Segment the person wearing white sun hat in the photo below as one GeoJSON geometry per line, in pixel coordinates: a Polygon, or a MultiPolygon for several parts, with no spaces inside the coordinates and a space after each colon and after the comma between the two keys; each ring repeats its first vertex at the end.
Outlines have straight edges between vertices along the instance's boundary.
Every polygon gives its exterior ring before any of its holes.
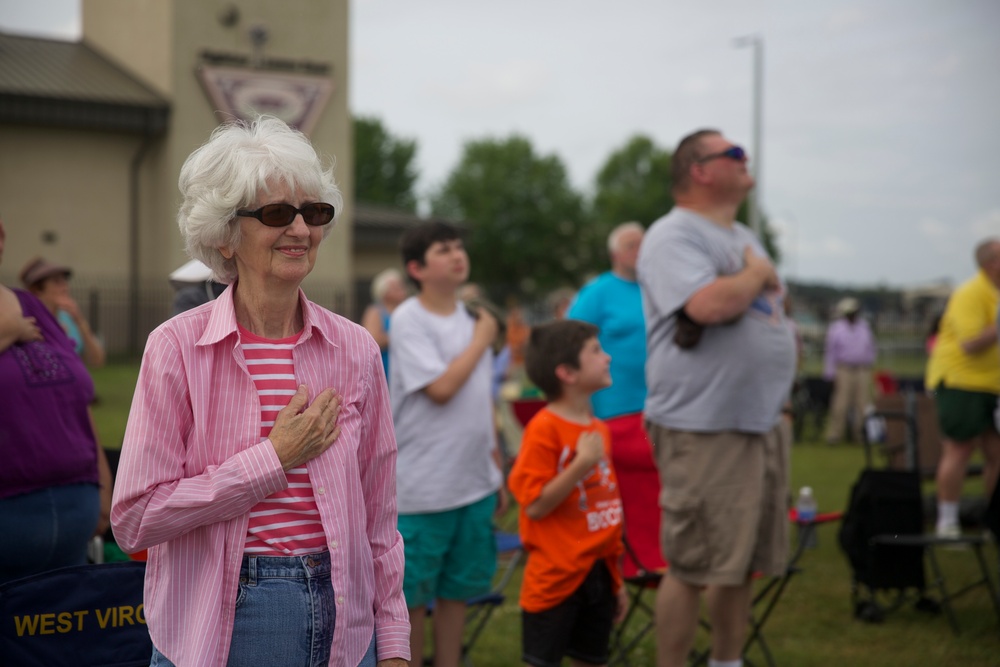
{"type": "Polygon", "coordinates": [[[876,341],[868,323],[860,314],[860,303],[854,297],[846,297],[837,304],[836,310],[837,318],[828,328],[825,340],[824,361],[824,378],[833,382],[833,392],[825,436],[827,444],[834,444],[841,441],[847,421],[849,410],[853,410],[852,435],[855,443],[860,443],[863,415],[871,402],[872,382],[872,373],[877,353],[876,341]]]}

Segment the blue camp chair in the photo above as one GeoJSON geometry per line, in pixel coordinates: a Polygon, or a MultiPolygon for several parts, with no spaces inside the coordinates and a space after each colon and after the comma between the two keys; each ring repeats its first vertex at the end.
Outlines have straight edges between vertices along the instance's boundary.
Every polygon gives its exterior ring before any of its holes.
{"type": "Polygon", "coordinates": [[[477,639],[485,628],[493,613],[506,599],[506,588],[513,576],[523,554],[523,548],[518,535],[496,530],[497,553],[501,562],[498,566],[498,576],[490,593],[467,600],[466,637],[462,649],[463,660],[467,666],[471,665],[470,653],[477,639]]]}
{"type": "MultiPolygon", "coordinates": [[[[465,631],[461,653],[463,664],[467,667],[472,667],[471,652],[476,642],[486,627],[492,615],[507,599],[506,589],[514,575],[523,555],[523,548],[518,535],[497,530],[495,534],[498,558],[498,571],[493,586],[489,592],[466,600],[466,612],[465,631]]],[[[433,657],[426,655],[423,662],[426,666],[433,664],[433,657]]],[[[434,607],[433,602],[427,606],[428,615],[432,615],[434,607]]]]}
{"type": "Polygon", "coordinates": [[[0,586],[0,661],[4,665],[43,665],[50,667],[146,667],[151,659],[152,645],[145,623],[143,600],[144,562],[119,563],[66,567],[8,582],[0,586]]]}

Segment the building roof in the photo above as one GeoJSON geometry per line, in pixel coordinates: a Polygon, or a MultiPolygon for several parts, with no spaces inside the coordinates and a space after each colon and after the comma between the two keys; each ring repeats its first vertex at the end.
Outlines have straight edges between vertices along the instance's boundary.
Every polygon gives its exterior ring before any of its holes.
{"type": "Polygon", "coordinates": [[[353,215],[354,245],[361,247],[397,243],[401,234],[408,229],[429,222],[444,222],[461,229],[466,226],[462,223],[438,217],[421,217],[415,214],[391,208],[362,203],[355,203],[353,215]]]}
{"type": "Polygon", "coordinates": [[[82,42],[72,42],[0,33],[0,122],[38,124],[140,132],[155,134],[165,131],[169,103],[153,90],[82,42]]]}

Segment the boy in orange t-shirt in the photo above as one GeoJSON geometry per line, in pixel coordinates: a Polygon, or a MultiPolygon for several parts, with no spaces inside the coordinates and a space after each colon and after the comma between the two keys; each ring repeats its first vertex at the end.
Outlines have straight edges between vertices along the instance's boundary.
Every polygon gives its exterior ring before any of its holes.
{"type": "Polygon", "coordinates": [[[611,625],[622,620],[628,603],[619,566],[622,553],[622,506],[615,474],[611,466],[610,434],[606,425],[593,416],[590,399],[594,392],[610,385],[610,359],[597,341],[597,327],[577,320],[563,320],[536,327],[531,332],[526,355],[526,370],[530,379],[545,393],[550,403],[528,423],[508,484],[521,507],[519,521],[521,538],[528,555],[521,589],[523,661],[536,667],[558,667],[566,655],[574,666],[607,664],[611,625]]]}

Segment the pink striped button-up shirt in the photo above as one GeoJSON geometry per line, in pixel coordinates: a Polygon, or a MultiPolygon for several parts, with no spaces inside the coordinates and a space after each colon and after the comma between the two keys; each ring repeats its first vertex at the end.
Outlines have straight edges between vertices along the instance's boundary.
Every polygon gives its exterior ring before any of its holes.
{"type": "MultiPolygon", "coordinates": [[[[286,476],[269,440],[260,438],[260,403],[241,351],[230,287],[217,300],[168,320],[149,335],[127,426],[112,508],[112,521],[117,541],[128,553],[149,548],[144,600],[147,623],[154,645],[176,664],[188,667],[225,665],[231,641],[239,572],[251,507],[287,485],[286,476]]],[[[300,291],[304,328],[293,352],[297,380],[308,387],[310,401],[329,386],[341,394],[340,435],[332,447],[307,464],[331,557],[336,616],[331,665],[355,667],[376,632],[378,658],[409,657],[409,623],[402,590],[403,544],[396,527],[395,469],[396,447],[386,384],[377,345],[363,328],[309,302],[300,291]]]]}

